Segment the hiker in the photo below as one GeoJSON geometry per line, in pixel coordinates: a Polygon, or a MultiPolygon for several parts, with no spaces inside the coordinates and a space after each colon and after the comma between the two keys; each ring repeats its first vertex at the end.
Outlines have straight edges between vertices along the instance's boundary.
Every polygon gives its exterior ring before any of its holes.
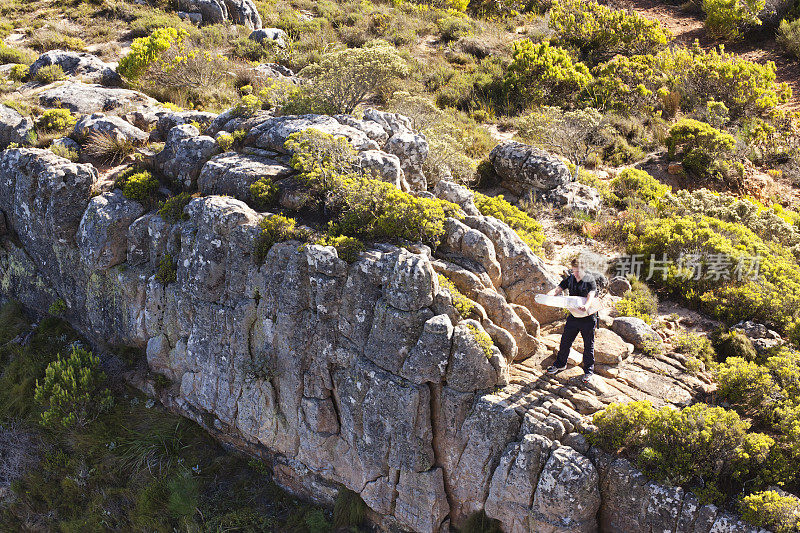
{"type": "MultiPolygon", "coordinates": [[[[596,312],[585,317],[576,317],[571,314],[567,317],[561,339],[560,346],[555,363],[546,370],[547,374],[555,374],[566,369],[569,351],[578,333],[581,333],[584,347],[583,362],[584,375],[582,381],[587,384],[591,379],[594,369],[594,339],[598,321],[598,314],[596,312]]],[[[556,296],[561,294],[565,289],[569,291],[569,295],[587,297],[586,304],[578,309],[585,312],[597,296],[597,283],[592,274],[585,272],[584,264],[581,259],[577,258],[571,261],[572,273],[561,281],[559,285],[547,293],[556,296]]]]}

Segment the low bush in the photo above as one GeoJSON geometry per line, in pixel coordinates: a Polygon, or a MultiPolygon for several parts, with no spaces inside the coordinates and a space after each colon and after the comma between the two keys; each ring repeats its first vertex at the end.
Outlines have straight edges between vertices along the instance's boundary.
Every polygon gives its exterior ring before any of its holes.
{"type": "Polygon", "coordinates": [[[748,337],[739,331],[732,331],[726,332],[719,330],[712,332],[711,339],[712,344],[717,354],[719,361],[724,362],[729,358],[733,357],[737,357],[751,362],[756,360],[757,353],[752,343],[748,337]]]}
{"type": "Polygon", "coordinates": [[[590,439],[609,450],[617,451],[621,448],[638,458],[638,462],[648,475],[660,480],[678,484],[686,484],[696,477],[701,479],[705,486],[704,497],[718,501],[725,495],[736,492],[744,481],[764,463],[774,443],[773,439],[759,433],[748,433],[750,423],[741,419],[736,412],[700,403],[681,409],[666,407],[656,411],[648,401],[613,406],[595,414],[593,420],[598,432],[590,435],[590,439]]]}
{"type": "Polygon", "coordinates": [[[671,342],[675,351],[676,352],[687,356],[703,363],[703,367],[707,368],[713,365],[715,358],[715,352],[710,340],[706,336],[691,332],[684,331],[672,337],[671,342]]]}
{"type": "Polygon", "coordinates": [[[470,331],[478,345],[486,356],[489,359],[495,354],[493,349],[494,345],[492,339],[485,331],[470,323],[465,324],[470,331]]]}
{"type": "Polygon", "coordinates": [[[49,84],[66,78],[64,71],[60,65],[48,65],[38,69],[34,75],[33,80],[41,84],[49,84]]]}
{"type": "Polygon", "coordinates": [[[0,64],[10,64],[8,63],[29,65],[36,59],[30,51],[17,49],[0,43],[0,64]]]}
{"type": "Polygon", "coordinates": [[[618,207],[624,207],[631,202],[642,202],[654,207],[658,206],[667,194],[671,192],[671,186],[662,184],[645,171],[631,168],[626,168],[620,174],[611,180],[610,186],[613,195],[611,199],[618,207]]]}
{"type": "Polygon", "coordinates": [[[610,8],[591,0],[555,0],[549,12],[549,23],[555,34],[558,42],[568,47],[574,47],[578,49],[594,63],[618,55],[654,54],[665,47],[672,38],[671,33],[657,21],[649,19],[634,12],[610,8]]]}
{"type": "Polygon", "coordinates": [[[507,70],[503,81],[505,90],[510,101],[519,108],[547,103],[555,105],[568,104],[576,99],[579,93],[592,82],[592,76],[584,63],[574,62],[567,50],[553,46],[546,42],[535,44],[526,39],[514,43],[512,61],[507,70]]]}
{"type": "Polygon", "coordinates": [[[16,64],[12,66],[9,72],[9,78],[12,80],[21,82],[25,80],[29,75],[29,66],[22,64],[16,64]]]}
{"type": "Polygon", "coordinates": [[[519,130],[518,135],[526,142],[563,156],[576,166],[585,166],[593,158],[597,158],[606,144],[609,127],[597,109],[589,108],[568,111],[552,106],[544,106],[516,120],[519,130]]]}
{"type": "Polygon", "coordinates": [[[160,258],[158,263],[155,275],[155,279],[164,285],[168,285],[177,281],[177,260],[173,258],[171,254],[167,253],[160,258]]]}
{"type": "Polygon", "coordinates": [[[162,202],[158,210],[158,213],[161,218],[171,223],[188,220],[189,216],[184,212],[185,208],[193,197],[187,192],[183,192],[168,198],[162,202]]]}
{"type": "Polygon", "coordinates": [[[136,151],[136,145],[133,140],[126,137],[119,136],[113,132],[98,131],[89,134],[85,142],[84,149],[87,155],[95,158],[99,161],[108,164],[112,164],[122,162],[136,151]]]}
{"type": "Polygon", "coordinates": [[[339,258],[349,263],[357,261],[361,253],[365,248],[364,243],[357,238],[340,235],[339,236],[325,235],[316,241],[316,244],[327,246],[333,246],[336,250],[339,258]]]}
{"type": "Polygon", "coordinates": [[[475,204],[481,214],[494,217],[509,225],[535,253],[540,253],[545,239],[542,224],[523,211],[506,201],[502,195],[491,197],[475,191],[474,196],[475,204]]]}
{"type": "Polygon", "coordinates": [[[271,178],[267,177],[263,177],[251,184],[249,188],[251,200],[255,209],[260,211],[264,211],[276,205],[278,197],[279,189],[277,185],[272,182],[271,178]]]}
{"type": "Polygon", "coordinates": [[[466,318],[470,317],[475,308],[474,303],[462,293],[458,289],[452,281],[442,274],[438,274],[439,286],[445,288],[450,292],[454,308],[458,311],[461,316],[466,318]]]}
{"type": "Polygon", "coordinates": [[[397,51],[395,47],[383,41],[373,41],[360,48],[352,48],[328,53],[321,57],[319,63],[312,64],[300,71],[299,75],[311,79],[313,94],[326,102],[339,113],[352,113],[356,106],[363,101],[366,96],[384,90],[393,80],[408,76],[409,70],[405,60],[397,51]]]}
{"type": "Polygon", "coordinates": [[[69,160],[73,162],[78,162],[80,157],[78,151],[71,149],[64,145],[56,145],[52,144],[48,147],[56,156],[62,157],[69,160]]]}
{"type": "Polygon", "coordinates": [[[262,263],[265,259],[267,254],[274,244],[297,237],[296,220],[279,215],[273,215],[266,218],[259,224],[260,232],[256,240],[255,249],[255,259],[258,264],[262,263]]]}
{"type": "Polygon", "coordinates": [[[62,356],[48,365],[41,383],[37,379],[34,399],[45,407],[41,419],[43,425],[53,427],[59,426],[66,427],[76,426],[82,427],[95,418],[101,411],[106,410],[114,404],[109,390],[104,387],[105,375],[99,368],[99,358],[90,352],[74,345],[67,357],[62,356]]]}
{"type": "Polygon", "coordinates": [[[334,502],[333,519],[333,527],[338,528],[352,526],[360,526],[364,521],[366,516],[367,506],[359,494],[347,489],[343,489],[339,491],[334,502]]]}
{"type": "Polygon", "coordinates": [[[796,19],[791,21],[784,20],[780,22],[776,35],[776,40],[786,53],[795,57],[800,57],[800,19],[796,19]]]}
{"type": "Polygon", "coordinates": [[[768,490],[744,496],[740,503],[740,511],[744,519],[754,525],[767,528],[776,533],[795,533],[800,530],[800,502],[796,496],[782,495],[772,490],[768,490]]]}
{"type": "Polygon", "coordinates": [[[151,204],[159,187],[159,181],[149,171],[140,171],[132,174],[126,177],[122,185],[123,195],[127,198],[138,202],[146,206],[151,204]]]}
{"type": "Polygon", "coordinates": [[[719,180],[735,189],[740,187],[743,176],[743,166],[734,160],[734,153],[736,142],[734,137],[713,127],[709,124],[692,119],[682,119],[670,128],[666,143],[670,158],[675,158],[678,150],[682,149],[681,162],[685,171],[700,179],[719,180]]]}
{"type": "Polygon", "coordinates": [[[703,0],[702,7],[707,16],[704,24],[709,33],[718,38],[733,40],[739,38],[743,30],[762,25],[758,15],[763,9],[766,4],[765,0],[703,0]]]}
{"type": "Polygon", "coordinates": [[[472,22],[468,17],[460,16],[447,16],[437,20],[436,24],[442,36],[442,40],[446,42],[456,41],[463,37],[467,36],[472,30],[472,22]]]}
{"type": "Polygon", "coordinates": [[[63,132],[73,128],[78,119],[72,114],[69,109],[63,108],[57,108],[55,109],[48,109],[43,112],[41,116],[37,119],[36,124],[37,129],[44,132],[63,132]]]}
{"type": "Polygon", "coordinates": [[[615,307],[621,316],[628,316],[640,318],[650,325],[658,309],[658,300],[656,296],[645,283],[637,279],[631,279],[631,289],[625,292],[620,300],[616,302],[615,307]]]}

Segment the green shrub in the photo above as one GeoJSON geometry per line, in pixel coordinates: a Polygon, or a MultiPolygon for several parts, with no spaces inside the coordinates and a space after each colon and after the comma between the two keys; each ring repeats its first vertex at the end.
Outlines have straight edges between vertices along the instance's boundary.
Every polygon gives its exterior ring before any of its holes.
{"type": "Polygon", "coordinates": [[[8,46],[3,43],[0,43],[0,64],[10,64],[8,63],[27,65],[31,64],[35,59],[34,55],[30,51],[17,49],[8,46]]]}
{"type": "Polygon", "coordinates": [[[346,236],[338,236],[326,235],[316,241],[316,243],[325,246],[333,246],[336,250],[339,258],[349,263],[357,261],[361,252],[365,249],[364,243],[358,239],[346,236]]]}
{"type": "Polygon", "coordinates": [[[766,420],[771,420],[777,405],[777,401],[780,397],[780,388],[774,381],[768,369],[763,366],[739,356],[730,356],[718,367],[715,376],[718,383],[718,394],[735,406],[739,407],[751,416],[756,414],[766,420]]]}
{"type": "Polygon", "coordinates": [[[474,196],[475,204],[481,214],[494,217],[509,225],[535,253],[540,253],[545,239],[542,225],[523,211],[506,201],[502,195],[491,197],[475,191],[474,196]]]}
{"type": "Polygon", "coordinates": [[[681,409],[666,407],[656,411],[648,402],[633,402],[626,405],[615,405],[595,414],[593,420],[598,432],[590,438],[613,451],[623,447],[639,458],[639,465],[651,476],[657,479],[679,484],[688,482],[695,476],[714,486],[732,490],[764,462],[774,442],[771,438],[759,433],[748,433],[749,422],[742,420],[736,412],[700,403],[681,409]]]}
{"type": "Polygon", "coordinates": [[[480,329],[472,324],[466,323],[465,325],[470,331],[478,345],[483,351],[487,358],[491,358],[494,354],[493,346],[494,347],[492,339],[484,330],[480,329]]]}
{"type": "Polygon", "coordinates": [[[257,263],[262,263],[272,246],[276,243],[288,240],[293,238],[297,235],[296,224],[296,220],[279,215],[273,215],[266,218],[259,224],[260,232],[256,242],[255,254],[257,263]]]}
{"type": "Polygon", "coordinates": [[[48,311],[49,314],[57,317],[62,315],[67,309],[66,303],[60,298],[56,300],[49,306],[48,311]]]}
{"type": "Polygon", "coordinates": [[[166,253],[160,258],[155,275],[155,279],[164,285],[167,285],[177,281],[177,260],[173,259],[172,254],[166,253]]]}
{"type": "Polygon", "coordinates": [[[222,133],[216,137],[217,144],[222,152],[230,151],[234,143],[234,140],[232,135],[226,133],[222,133]]]}
{"type": "Polygon", "coordinates": [[[510,100],[520,108],[548,103],[557,104],[566,104],[574,100],[580,92],[592,82],[592,76],[584,63],[574,62],[566,50],[552,46],[547,42],[536,44],[526,39],[514,43],[512,61],[507,70],[503,81],[505,90],[510,100]]]}
{"type": "Polygon", "coordinates": [[[739,331],[732,331],[728,332],[714,331],[711,336],[711,341],[717,355],[719,361],[724,362],[731,357],[737,357],[751,362],[756,360],[757,353],[752,343],[748,337],[739,331]]]}
{"type": "Polygon", "coordinates": [[[442,274],[438,274],[439,286],[447,289],[451,295],[453,306],[459,313],[463,317],[470,317],[475,308],[474,303],[462,293],[458,289],[452,281],[442,274]]]}
{"type": "Polygon", "coordinates": [[[78,151],[71,149],[66,146],[62,145],[56,145],[52,144],[48,147],[56,156],[62,157],[69,160],[73,162],[79,162],[79,155],[78,151]]]}
{"type": "Polygon", "coordinates": [[[23,81],[28,77],[29,73],[29,66],[22,64],[14,64],[9,72],[9,79],[16,81],[23,81]]]}
{"type": "Polygon", "coordinates": [[[594,61],[620,54],[629,55],[655,53],[666,46],[672,38],[671,33],[657,21],[652,21],[639,14],[619,9],[612,9],[591,0],[556,0],[552,4],[549,14],[549,24],[555,33],[559,42],[569,47],[574,46],[594,61]]]}
{"type": "Polygon", "coordinates": [[[119,74],[130,80],[135,80],[141,77],[150,67],[161,59],[163,53],[173,46],[180,47],[188,34],[187,30],[168,27],[156,29],[150,36],[134,39],[129,52],[119,62],[117,70],[119,74]]]}
{"type": "Polygon", "coordinates": [[[302,180],[313,188],[327,191],[333,189],[342,176],[355,176],[354,169],[357,153],[345,137],[335,137],[314,128],[309,128],[290,135],[285,143],[285,147],[293,154],[290,163],[293,168],[299,172],[302,180]]]}
{"type": "MultiPolygon", "coordinates": [[[[714,362],[715,351],[709,339],[705,336],[691,332],[682,331],[678,335],[672,336],[671,341],[675,351],[702,362],[706,368],[710,367],[714,362]]],[[[692,365],[688,360],[687,365],[692,365]]]]}
{"type": "Polygon", "coordinates": [[[780,22],[776,35],[776,40],[786,53],[795,57],[800,57],[800,19],[796,19],[791,21],[784,20],[780,22]]]}
{"type": "Polygon", "coordinates": [[[800,530],[800,503],[796,496],[783,496],[774,491],[768,490],[744,496],[740,503],[740,511],[744,519],[754,525],[767,528],[776,533],[795,533],[800,530]]]}
{"type": "Polygon", "coordinates": [[[621,316],[628,316],[640,318],[650,325],[654,317],[657,313],[658,299],[656,296],[645,283],[637,279],[631,279],[631,289],[625,292],[620,300],[616,302],[615,307],[621,316]]]}
{"type": "Polygon", "coordinates": [[[189,216],[184,210],[187,205],[191,201],[192,197],[188,192],[183,192],[178,195],[172,196],[163,201],[158,210],[159,216],[166,221],[173,223],[188,220],[189,216]]]}
{"type": "Polygon", "coordinates": [[[36,124],[37,129],[46,132],[62,132],[67,130],[73,128],[78,119],[71,113],[69,109],[63,108],[57,108],[55,109],[48,109],[43,112],[41,116],[37,119],[36,124]]]}
{"type": "Polygon", "coordinates": [[[111,164],[121,162],[134,153],[136,149],[136,145],[134,141],[126,137],[119,136],[112,132],[97,131],[89,134],[85,143],[84,149],[86,153],[104,163],[111,164]]]}
{"type": "Polygon", "coordinates": [[[279,187],[272,182],[271,178],[267,177],[263,177],[251,184],[249,188],[251,200],[254,208],[260,211],[264,211],[276,205],[279,191],[279,187]]]}
{"type": "Polygon", "coordinates": [[[159,187],[159,181],[149,171],[141,171],[128,176],[125,180],[122,188],[123,194],[126,198],[136,201],[145,205],[151,204],[159,187]]]}
{"type": "Polygon", "coordinates": [[[38,69],[34,75],[33,80],[41,84],[49,84],[66,78],[64,71],[60,65],[48,65],[38,69]]]}
{"type": "Polygon", "coordinates": [[[682,164],[685,171],[701,179],[716,179],[728,184],[735,188],[739,188],[739,181],[743,176],[743,166],[733,160],[736,143],[734,137],[713,127],[706,123],[691,119],[683,119],[670,128],[666,143],[670,157],[674,158],[678,149],[682,148],[682,164]]]}
{"type": "Polygon", "coordinates": [[[374,41],[361,48],[353,48],[327,53],[321,57],[319,63],[311,64],[298,74],[311,79],[314,94],[340,113],[351,113],[360,102],[368,95],[386,89],[393,80],[408,76],[409,70],[405,61],[393,46],[383,41],[374,41]]]}
{"type": "Polygon", "coordinates": [[[68,427],[75,426],[82,427],[92,420],[102,411],[111,407],[113,400],[109,390],[104,387],[105,375],[99,368],[99,358],[74,344],[68,357],[59,356],[57,361],[48,364],[43,381],[36,380],[35,400],[45,408],[40,419],[43,425],[53,427],[68,427]]]}
{"type": "Polygon", "coordinates": [[[468,35],[472,30],[472,23],[468,17],[460,16],[449,16],[438,19],[436,22],[438,28],[442,36],[443,41],[448,42],[455,41],[468,35]]]}
{"type": "Polygon", "coordinates": [[[241,117],[246,117],[253,116],[261,107],[261,103],[257,96],[250,94],[244,94],[239,103],[232,109],[232,113],[236,116],[241,117]]]}
{"type": "Polygon", "coordinates": [[[737,55],[725,52],[724,48],[704,50],[696,42],[691,48],[679,47],[665,49],[656,54],[629,56],[619,55],[593,69],[594,81],[589,91],[597,103],[624,113],[629,113],[633,110],[641,110],[649,113],[657,109],[674,112],[672,95],[677,95],[680,106],[688,111],[705,105],[710,100],[723,103],[729,110],[732,118],[770,113],[777,106],[788,101],[792,93],[790,87],[784,82],[776,83],[776,71],[774,62],[757,63],[743,59],[737,55]]]}
{"type": "Polygon", "coordinates": [[[714,37],[733,40],[739,37],[742,29],[761,25],[761,21],[758,16],[766,4],[765,0],[703,0],[702,8],[707,15],[704,25],[714,37]]]}
{"type": "Polygon", "coordinates": [[[627,204],[626,200],[640,201],[653,206],[657,205],[671,190],[671,186],[662,184],[645,171],[631,168],[626,168],[619,175],[612,179],[610,184],[613,195],[613,200],[619,207],[623,207],[627,204]]]}

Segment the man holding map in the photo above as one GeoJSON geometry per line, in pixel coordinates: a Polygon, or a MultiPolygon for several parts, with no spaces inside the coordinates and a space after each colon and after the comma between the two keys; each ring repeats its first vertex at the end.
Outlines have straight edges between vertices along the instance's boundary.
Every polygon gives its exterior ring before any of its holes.
{"type": "MultiPolygon", "coordinates": [[[[581,317],[577,317],[570,312],[565,324],[556,361],[545,371],[549,374],[555,374],[565,369],[571,347],[579,332],[581,333],[584,347],[583,362],[584,375],[582,381],[587,384],[593,375],[594,367],[594,342],[595,332],[598,322],[597,312],[581,317]]],[[[597,295],[597,285],[593,275],[585,272],[584,263],[579,257],[571,262],[572,273],[561,281],[559,285],[546,294],[558,296],[566,289],[570,296],[587,297],[586,303],[576,309],[583,314],[592,307],[593,302],[597,295]]]]}

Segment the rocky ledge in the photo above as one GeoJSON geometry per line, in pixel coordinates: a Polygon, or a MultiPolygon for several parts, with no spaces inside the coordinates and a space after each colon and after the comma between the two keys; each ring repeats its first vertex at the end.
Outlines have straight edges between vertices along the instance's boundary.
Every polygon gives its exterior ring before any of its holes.
{"type": "MultiPolygon", "coordinates": [[[[537,257],[504,222],[478,213],[468,189],[443,181],[428,193],[421,170],[428,146],[401,116],[371,112],[362,121],[349,117],[257,117],[245,125],[239,117],[220,115],[203,135],[178,113],[138,113],[167,144],[153,160],[160,173],[204,193],[187,204],[185,221],[170,222],[109,186],[97,188],[102,179],[94,165],[73,163],[44,149],[16,148],[0,153],[0,293],[39,313],[58,299],[66,303],[65,317],[101,350],[117,345],[139,347],[146,356],[148,375],[129,373],[127,378],[219,437],[271,460],[276,480],[288,489],[320,501],[330,501],[342,485],[359,493],[383,527],[425,532],[446,531],[480,509],[510,532],[673,531],[704,533],[754,530],[682,490],[649,482],[627,462],[590,447],[581,433],[590,424],[587,416],[613,401],[644,399],[680,405],[706,390],[707,380],[686,376],[675,359],[634,358],[637,340],[651,333],[631,320],[611,319],[598,338],[603,379],[593,395],[570,384],[568,375],[555,379],[542,376],[541,367],[552,356],[560,315],[533,303],[533,294],[553,288],[560,273],[537,257]],[[291,241],[272,246],[263,264],[255,261],[253,243],[264,216],[247,205],[246,184],[264,173],[278,177],[291,174],[281,142],[289,133],[312,126],[348,138],[360,151],[363,164],[397,186],[457,202],[465,212],[463,220],[448,219],[445,240],[434,255],[428,247],[374,244],[351,263],[341,260],[334,248],[291,241]],[[213,135],[236,128],[250,131],[242,152],[215,153],[213,135]],[[460,316],[437,274],[444,274],[475,306],[469,317],[460,316]],[[156,273],[164,263],[175,265],[174,281],[156,273]],[[172,384],[156,391],[152,375],[164,375],[172,384]]],[[[99,126],[102,117],[91,116],[80,127],[99,126]]]]}

